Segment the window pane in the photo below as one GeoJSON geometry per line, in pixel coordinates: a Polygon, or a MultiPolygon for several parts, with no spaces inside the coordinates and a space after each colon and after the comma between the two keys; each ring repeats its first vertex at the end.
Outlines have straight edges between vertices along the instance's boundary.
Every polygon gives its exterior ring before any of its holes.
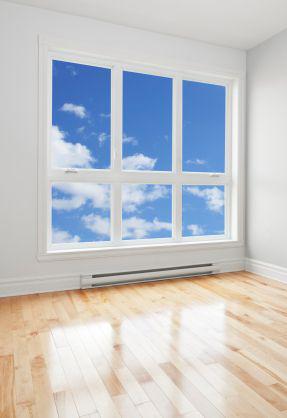
{"type": "Polygon", "coordinates": [[[183,194],[182,201],[183,199],[182,212],[182,236],[189,236],[220,235],[225,233],[225,218],[224,214],[225,202],[225,197],[224,186],[197,186],[185,185],[182,190],[183,194]]]}
{"type": "Polygon", "coordinates": [[[111,70],[103,68],[53,60],[52,119],[51,135],[52,163],[53,168],[91,168],[104,169],[110,167],[110,124],[111,102],[111,70]]]}
{"type": "Polygon", "coordinates": [[[110,240],[110,185],[89,183],[70,183],[54,183],[52,187],[52,244],[67,243],[106,241],[110,240]]]}
{"type": "Polygon", "coordinates": [[[163,77],[130,72],[123,72],[123,168],[127,170],[144,170],[171,171],[172,167],[172,79],[163,77]]]}
{"type": "Polygon", "coordinates": [[[225,87],[211,84],[201,83],[190,81],[183,81],[183,156],[182,161],[183,171],[204,172],[216,172],[223,173],[225,170],[225,87]]]}
{"type": "Polygon", "coordinates": [[[122,204],[123,208],[122,221],[122,234],[124,240],[133,239],[162,238],[172,237],[172,190],[170,185],[158,185],[136,184],[126,184],[122,186],[122,204]]]}

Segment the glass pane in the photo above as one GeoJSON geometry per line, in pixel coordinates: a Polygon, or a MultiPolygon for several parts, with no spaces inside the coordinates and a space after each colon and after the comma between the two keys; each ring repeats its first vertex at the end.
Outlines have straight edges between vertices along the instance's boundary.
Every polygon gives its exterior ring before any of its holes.
{"type": "Polygon", "coordinates": [[[198,186],[184,185],[182,192],[182,236],[223,235],[225,232],[225,216],[224,212],[225,204],[225,195],[224,186],[198,186]]]}
{"type": "Polygon", "coordinates": [[[136,184],[126,184],[122,186],[122,204],[123,208],[122,221],[122,234],[124,240],[135,239],[162,238],[167,238],[172,236],[172,190],[171,185],[158,185],[136,184]]]}
{"type": "Polygon", "coordinates": [[[141,170],[172,171],[172,79],[163,77],[130,72],[123,72],[123,169],[128,170],[141,170]]]}
{"type": "Polygon", "coordinates": [[[89,183],[70,183],[54,183],[52,187],[52,244],[85,242],[106,241],[110,240],[110,185],[89,183]]]}
{"type": "Polygon", "coordinates": [[[110,167],[110,142],[111,84],[111,69],[53,60],[52,112],[51,143],[52,155],[52,167],[57,168],[91,168],[104,169],[110,167]]]}
{"type": "Polygon", "coordinates": [[[190,81],[183,81],[183,154],[182,163],[183,171],[200,172],[214,172],[223,173],[225,170],[225,87],[211,84],[201,83],[190,81]]]}

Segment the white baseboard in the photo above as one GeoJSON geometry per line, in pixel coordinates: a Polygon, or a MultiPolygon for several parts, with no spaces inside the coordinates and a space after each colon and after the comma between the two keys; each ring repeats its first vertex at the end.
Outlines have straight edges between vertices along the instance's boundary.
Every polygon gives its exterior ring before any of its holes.
{"type": "Polygon", "coordinates": [[[245,267],[246,271],[258,274],[268,278],[276,280],[285,283],[287,283],[287,268],[285,268],[275,265],[267,263],[261,261],[248,258],[246,258],[245,265],[245,267]]]}
{"type": "MultiPolygon", "coordinates": [[[[14,296],[55,291],[71,290],[80,288],[80,274],[76,274],[72,275],[59,275],[34,278],[11,278],[3,280],[0,279],[0,297],[14,296]]],[[[245,264],[244,259],[234,259],[230,260],[226,260],[215,262],[220,272],[232,272],[244,270],[245,264]]]]}
{"type": "MultiPolygon", "coordinates": [[[[13,296],[54,291],[59,291],[76,289],[80,289],[80,274],[76,274],[72,275],[59,275],[34,278],[20,278],[0,279],[0,297],[13,296]]],[[[256,260],[247,258],[248,259],[236,259],[219,261],[215,263],[217,265],[220,272],[232,272],[245,270],[251,272],[261,275],[265,277],[287,283],[287,268],[285,268],[256,260]]]]}
{"type": "Polygon", "coordinates": [[[224,273],[241,271],[245,270],[245,259],[232,259],[230,260],[225,260],[221,262],[217,262],[216,264],[218,265],[220,273],[224,273]]]}
{"type": "Polygon", "coordinates": [[[76,289],[80,288],[80,274],[76,275],[67,275],[49,276],[34,278],[12,278],[4,280],[0,280],[0,297],[14,296],[48,292],[55,291],[59,291],[76,289]]]}

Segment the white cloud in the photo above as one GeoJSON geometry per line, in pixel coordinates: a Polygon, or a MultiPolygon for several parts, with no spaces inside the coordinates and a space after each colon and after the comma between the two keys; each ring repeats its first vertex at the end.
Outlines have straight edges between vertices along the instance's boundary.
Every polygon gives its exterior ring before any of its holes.
{"type": "Polygon", "coordinates": [[[70,142],[65,141],[65,133],[59,130],[58,126],[52,126],[51,133],[52,155],[52,163],[54,167],[63,168],[73,167],[84,168],[89,168],[94,160],[89,150],[86,146],[79,143],[74,144],[70,142]]]}
{"type": "Polygon", "coordinates": [[[104,142],[106,142],[108,140],[109,136],[107,133],[103,132],[101,132],[98,137],[99,142],[100,146],[104,144],[104,142]]]}
{"type": "Polygon", "coordinates": [[[127,136],[124,132],[122,140],[124,144],[129,144],[134,146],[138,145],[138,141],[135,137],[131,136],[127,136]]]}
{"type": "Polygon", "coordinates": [[[59,243],[73,243],[80,242],[80,237],[77,235],[72,236],[68,231],[57,229],[53,229],[52,232],[52,241],[54,244],[59,243]]]}
{"type": "Polygon", "coordinates": [[[196,224],[191,224],[187,226],[187,228],[190,232],[191,230],[192,235],[197,236],[203,235],[204,233],[204,231],[202,227],[196,224]]]}
{"type": "Polygon", "coordinates": [[[188,160],[187,159],[186,164],[195,165],[203,165],[207,164],[207,161],[202,159],[197,158],[194,160],[188,160]]]}
{"type": "Polygon", "coordinates": [[[83,133],[85,130],[85,126],[82,126],[77,129],[77,133],[83,133]]]}
{"type": "Polygon", "coordinates": [[[110,118],[111,116],[111,114],[109,113],[100,113],[99,117],[100,116],[102,118],[110,118]]]}
{"type": "Polygon", "coordinates": [[[186,191],[192,194],[193,195],[204,199],[206,203],[208,209],[212,211],[221,213],[224,207],[224,191],[219,188],[215,186],[213,187],[200,189],[199,187],[186,187],[186,191]]]}
{"type": "Polygon", "coordinates": [[[145,154],[139,153],[141,154],[135,154],[131,156],[125,157],[123,160],[123,169],[128,170],[152,170],[154,167],[158,159],[154,159],[144,155],[145,154]]]}
{"type": "Polygon", "coordinates": [[[170,188],[164,185],[157,185],[135,184],[125,184],[122,188],[122,202],[124,211],[129,212],[133,212],[137,210],[139,206],[147,202],[151,202],[161,198],[167,197],[170,192],[170,188]]]}
{"type": "Polygon", "coordinates": [[[79,196],[74,196],[70,198],[64,198],[56,199],[58,198],[53,199],[52,205],[53,209],[58,210],[68,210],[66,211],[77,209],[83,205],[86,201],[83,197],[79,196]]]}
{"type": "Polygon", "coordinates": [[[109,185],[104,184],[84,183],[72,183],[55,183],[53,187],[58,191],[65,193],[69,195],[69,197],[61,198],[53,198],[52,205],[53,209],[60,210],[72,210],[77,209],[89,201],[92,205],[93,208],[106,209],[110,208],[110,189],[109,185]]]}
{"type": "Polygon", "coordinates": [[[81,105],[76,105],[72,103],[64,103],[60,110],[66,112],[71,113],[80,118],[84,118],[88,115],[87,114],[85,107],[81,105]]]}
{"type": "Polygon", "coordinates": [[[167,222],[162,222],[155,218],[151,221],[148,221],[142,218],[134,217],[123,220],[123,237],[126,238],[138,239],[148,237],[152,232],[159,231],[171,231],[172,227],[172,224],[167,222]]]}
{"type": "Polygon", "coordinates": [[[76,70],[75,66],[74,66],[70,64],[69,63],[66,67],[69,72],[71,76],[76,76],[78,75],[78,71],[76,70]]]}
{"type": "Polygon", "coordinates": [[[103,236],[105,236],[109,237],[110,235],[110,222],[109,218],[98,215],[93,214],[89,214],[89,215],[84,216],[81,218],[84,223],[85,227],[93,232],[103,236]]]}

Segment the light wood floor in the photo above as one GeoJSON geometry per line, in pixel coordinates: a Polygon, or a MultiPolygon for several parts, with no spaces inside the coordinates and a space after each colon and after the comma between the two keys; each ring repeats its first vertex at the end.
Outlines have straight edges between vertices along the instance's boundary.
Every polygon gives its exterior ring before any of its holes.
{"type": "Polygon", "coordinates": [[[179,280],[92,290],[59,292],[0,299],[0,418],[25,417],[105,418],[202,417],[287,417],[287,286],[247,273],[241,272],[187,280],[179,280]]]}

